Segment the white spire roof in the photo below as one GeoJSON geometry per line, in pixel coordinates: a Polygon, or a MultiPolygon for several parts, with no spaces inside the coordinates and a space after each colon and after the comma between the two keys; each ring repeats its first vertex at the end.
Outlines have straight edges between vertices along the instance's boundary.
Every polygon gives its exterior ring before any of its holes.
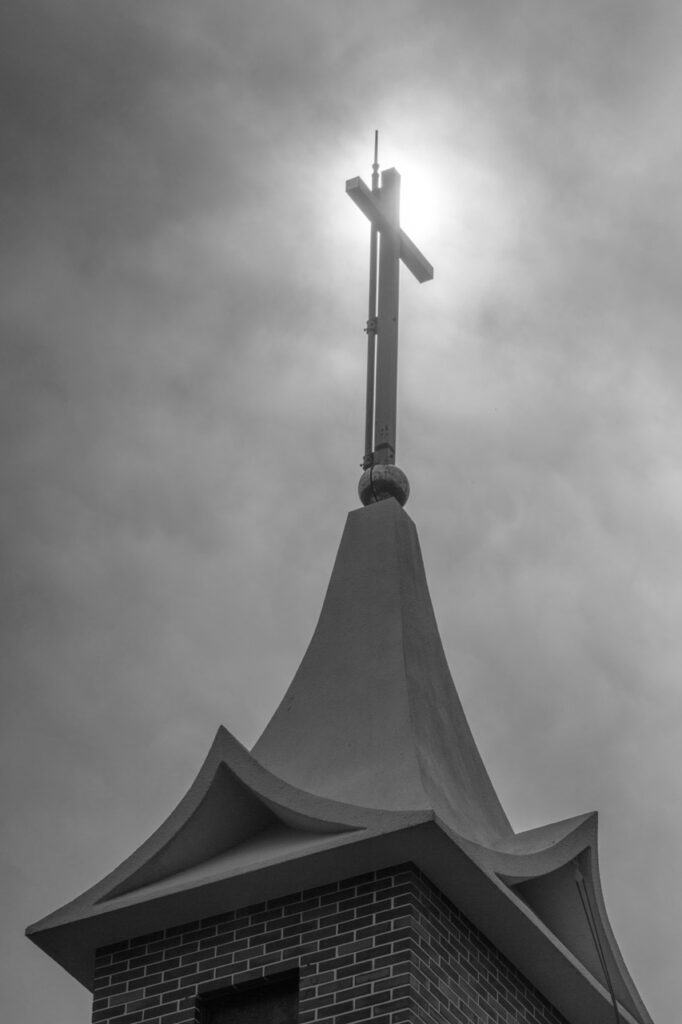
{"type": "Polygon", "coordinates": [[[303,790],[360,806],[396,810],[433,810],[458,833],[476,841],[494,844],[513,833],[479,754],[449,672],[429,596],[417,534],[413,522],[395,500],[388,499],[349,514],[317,627],[300,667],[280,705],[252,752],[263,766],[303,790]]]}

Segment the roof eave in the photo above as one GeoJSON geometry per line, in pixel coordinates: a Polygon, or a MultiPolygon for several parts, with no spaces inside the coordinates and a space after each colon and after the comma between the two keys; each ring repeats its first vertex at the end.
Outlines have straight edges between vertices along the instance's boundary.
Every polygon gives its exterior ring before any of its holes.
{"type": "MultiPolygon", "coordinates": [[[[258,870],[216,878],[192,887],[165,891],[152,898],[143,890],[100,905],[52,927],[35,926],[27,931],[31,939],[85,986],[92,989],[95,948],[138,935],[315,887],[356,874],[411,861],[503,954],[572,1024],[612,1024],[613,1012],[608,993],[514,893],[496,875],[485,870],[470,854],[434,820],[424,822],[379,833],[368,830],[330,837],[325,847],[310,854],[261,866],[258,870]]],[[[619,1007],[623,1024],[651,1024],[648,1015],[633,1016],[624,1007],[619,1007]]]]}

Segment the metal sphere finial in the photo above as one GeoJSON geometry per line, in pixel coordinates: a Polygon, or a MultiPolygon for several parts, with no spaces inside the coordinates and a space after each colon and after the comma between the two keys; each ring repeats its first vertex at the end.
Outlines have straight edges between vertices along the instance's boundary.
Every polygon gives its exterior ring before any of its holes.
{"type": "Polygon", "coordinates": [[[408,480],[404,472],[395,465],[387,464],[376,464],[366,469],[360,479],[358,486],[358,492],[360,499],[365,506],[390,498],[395,498],[401,506],[405,505],[409,497],[410,489],[408,480]]]}

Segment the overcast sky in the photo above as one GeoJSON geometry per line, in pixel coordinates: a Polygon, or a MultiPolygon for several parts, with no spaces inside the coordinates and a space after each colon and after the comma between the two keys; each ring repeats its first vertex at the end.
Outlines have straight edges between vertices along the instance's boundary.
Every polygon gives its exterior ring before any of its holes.
{"type": "Polygon", "coordinates": [[[221,721],[247,746],[253,745],[292,678],[315,624],[347,512],[354,507],[362,451],[368,226],[344,192],[345,178],[371,175],[372,131],[381,130],[380,160],[402,174],[403,225],[436,268],[433,283],[402,276],[398,460],[413,486],[407,510],[417,523],[436,612],[457,687],[498,793],[517,831],[598,808],[606,905],[627,964],[657,1024],[676,1021],[679,1010],[682,701],[682,390],[681,7],[621,0],[380,0],[371,4],[292,0],[5,0],[0,9],[2,134],[0,243],[3,590],[2,755],[3,816],[0,1015],[3,1020],[76,1024],[90,1020],[90,995],[22,937],[23,928],[83,891],[119,863],[167,816],[190,785],[221,721]]]}

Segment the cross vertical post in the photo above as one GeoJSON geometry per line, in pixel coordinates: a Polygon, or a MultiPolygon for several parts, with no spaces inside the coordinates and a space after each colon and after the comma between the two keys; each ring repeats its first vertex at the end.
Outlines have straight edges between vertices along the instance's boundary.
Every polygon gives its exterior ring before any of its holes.
{"type": "MultiPolygon", "coordinates": [[[[374,430],[376,339],[377,335],[377,285],[378,227],[372,222],[370,236],[369,309],[366,329],[367,337],[366,413],[365,422],[365,442],[363,462],[363,470],[373,464],[374,430]]],[[[374,161],[372,165],[372,195],[379,196],[378,131],[375,131],[374,150],[374,161]]]]}
{"type": "Polygon", "coordinates": [[[376,363],[376,384],[374,442],[374,463],[395,464],[397,395],[397,374],[400,252],[398,235],[399,223],[400,176],[395,169],[389,169],[381,174],[381,194],[383,210],[388,223],[381,233],[379,264],[378,328],[376,363]]]}

